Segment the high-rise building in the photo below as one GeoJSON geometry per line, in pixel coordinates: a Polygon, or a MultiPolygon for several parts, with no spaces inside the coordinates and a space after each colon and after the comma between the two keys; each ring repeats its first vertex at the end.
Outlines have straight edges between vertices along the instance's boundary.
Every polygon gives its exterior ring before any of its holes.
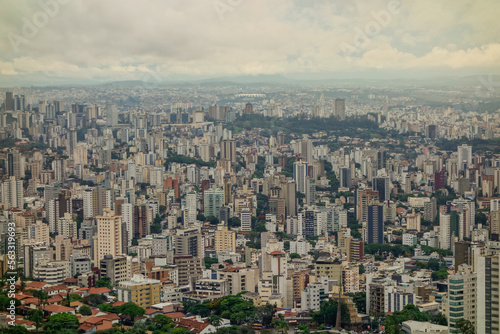
{"type": "Polygon", "coordinates": [[[135,205],[133,211],[134,209],[133,216],[133,238],[138,239],[142,238],[149,234],[150,226],[147,219],[147,210],[146,205],[135,205]]]}
{"type": "Polygon", "coordinates": [[[147,278],[141,275],[135,275],[129,280],[121,281],[117,290],[117,295],[118,301],[125,302],[131,302],[143,308],[148,308],[160,302],[161,281],[159,280],[147,278]]]}
{"type": "Polygon", "coordinates": [[[94,252],[95,256],[94,263],[96,263],[103,259],[105,255],[111,255],[115,257],[122,254],[124,249],[122,243],[122,217],[116,215],[111,209],[105,208],[102,216],[96,216],[97,224],[97,241],[95,244],[95,248],[94,252]]]}
{"type": "Polygon", "coordinates": [[[224,190],[216,187],[211,188],[204,191],[204,214],[206,218],[211,216],[219,218],[220,213],[220,209],[224,204],[224,190]]]}
{"type": "Polygon", "coordinates": [[[201,233],[198,228],[189,228],[191,229],[177,230],[177,234],[175,237],[175,255],[191,255],[195,257],[204,257],[203,237],[201,233]]]}
{"type": "Polygon", "coordinates": [[[130,273],[128,260],[126,256],[119,256],[105,255],[104,258],[99,261],[99,268],[101,273],[101,277],[105,276],[110,278],[110,282],[113,286],[118,282],[125,280],[130,277],[130,273]]]}
{"type": "Polygon", "coordinates": [[[345,99],[337,98],[335,100],[335,116],[340,119],[345,119],[346,116],[345,111],[345,99]]]}
{"type": "Polygon", "coordinates": [[[439,218],[439,238],[440,248],[445,249],[450,249],[456,237],[458,240],[460,233],[460,217],[457,211],[451,211],[448,213],[440,213],[439,218]]]}
{"type": "Polygon", "coordinates": [[[386,151],[382,149],[377,152],[377,169],[385,169],[387,166],[387,158],[386,151]]]}
{"type": "Polygon", "coordinates": [[[378,177],[373,179],[373,190],[378,191],[379,197],[379,201],[382,201],[381,202],[390,200],[390,195],[389,178],[387,177],[378,177]]]}
{"type": "Polygon", "coordinates": [[[13,93],[11,92],[6,92],[5,107],[7,111],[11,111],[14,110],[14,104],[13,93]]]}
{"type": "Polygon", "coordinates": [[[421,230],[421,214],[413,210],[413,212],[409,214],[407,214],[406,220],[407,226],[407,230],[415,230],[418,232],[422,231],[421,230]]]}
{"type": "Polygon", "coordinates": [[[434,191],[447,188],[446,187],[446,174],[445,170],[442,170],[439,172],[434,173],[434,191]]]}
{"type": "Polygon", "coordinates": [[[384,243],[383,232],[384,232],[383,211],[383,205],[368,205],[368,218],[366,226],[367,226],[367,237],[366,244],[376,243],[380,244],[384,243]]]}
{"type": "Polygon", "coordinates": [[[0,189],[0,203],[8,203],[10,207],[23,208],[24,203],[23,200],[24,196],[23,191],[23,181],[19,180],[14,176],[10,176],[9,180],[2,182],[0,189]]]}
{"type": "Polygon", "coordinates": [[[241,223],[241,231],[246,232],[250,232],[251,230],[251,214],[250,210],[246,209],[242,209],[241,211],[241,215],[240,219],[241,223]]]}
{"type": "Polygon", "coordinates": [[[352,184],[352,180],[351,169],[349,168],[341,168],[340,171],[340,187],[349,188],[351,188],[352,184]]]}
{"type": "Polygon", "coordinates": [[[251,103],[247,103],[245,106],[245,114],[252,114],[253,112],[253,107],[251,103]]]}
{"type": "Polygon", "coordinates": [[[114,104],[107,104],[106,109],[106,125],[111,127],[112,126],[117,126],[118,124],[118,110],[116,105],[114,104]]]}
{"type": "Polygon", "coordinates": [[[494,254],[496,255],[483,256],[479,257],[478,260],[476,272],[478,273],[477,278],[477,304],[476,308],[477,312],[477,324],[476,333],[495,334],[500,333],[500,313],[499,309],[500,299],[500,278],[500,254],[494,254]]]}
{"type": "Polygon", "coordinates": [[[472,167],[472,146],[471,146],[464,144],[462,145],[457,147],[458,161],[458,169],[459,171],[463,171],[468,168],[472,167]]]}
{"type": "Polygon", "coordinates": [[[286,190],[285,193],[285,206],[286,216],[295,216],[297,213],[297,208],[296,187],[296,182],[294,181],[289,181],[285,183],[286,190]]]}
{"type": "Polygon", "coordinates": [[[230,250],[228,251],[235,252],[236,250],[236,235],[235,231],[230,231],[227,226],[228,225],[219,224],[215,233],[215,250],[217,253],[230,250]]]}
{"type": "Polygon", "coordinates": [[[318,231],[316,223],[317,217],[317,213],[313,210],[307,209],[298,213],[298,225],[299,223],[298,233],[303,235],[306,238],[312,237],[318,235],[318,231]]]}
{"type": "Polygon", "coordinates": [[[14,176],[19,179],[23,178],[25,175],[25,161],[24,157],[21,153],[17,151],[12,151],[14,152],[8,153],[7,157],[8,175],[10,176],[14,176]]]}
{"type": "Polygon", "coordinates": [[[59,235],[69,238],[72,238],[73,240],[77,240],[77,222],[73,220],[72,215],[71,213],[65,212],[62,218],[58,218],[57,231],[59,235]]]}
{"type": "MultiPolygon", "coordinates": [[[[457,321],[461,319],[468,320],[476,329],[477,321],[477,316],[478,308],[476,307],[478,290],[477,274],[473,272],[473,268],[463,264],[459,266],[457,272],[453,275],[448,276],[448,296],[447,303],[449,333],[461,333],[456,327],[457,321]]],[[[476,333],[487,333],[482,331],[476,331],[476,333]]]]}
{"type": "Polygon", "coordinates": [[[437,133],[437,126],[433,124],[426,126],[426,137],[430,138],[431,139],[436,139],[437,133]]]}
{"type": "Polygon", "coordinates": [[[198,279],[201,278],[203,262],[203,258],[198,257],[194,257],[191,255],[181,255],[179,256],[174,256],[174,265],[176,265],[178,269],[178,285],[181,286],[189,285],[198,279]]]}
{"type": "Polygon", "coordinates": [[[294,162],[293,169],[293,177],[295,181],[296,185],[296,191],[305,194],[309,185],[308,167],[308,163],[304,161],[296,161],[298,162],[294,162]]]}
{"type": "Polygon", "coordinates": [[[220,158],[222,160],[227,160],[232,162],[230,163],[236,163],[236,141],[233,139],[225,139],[221,141],[221,145],[220,158]]]}

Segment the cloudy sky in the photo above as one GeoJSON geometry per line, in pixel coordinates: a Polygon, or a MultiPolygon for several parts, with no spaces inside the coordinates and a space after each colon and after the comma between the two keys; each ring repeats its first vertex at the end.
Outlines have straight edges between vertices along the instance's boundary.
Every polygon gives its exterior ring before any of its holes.
{"type": "Polygon", "coordinates": [[[0,18],[0,86],[31,83],[36,84],[101,82],[119,80],[169,80],[265,74],[278,74],[291,77],[306,76],[408,77],[426,75],[448,75],[499,74],[500,54],[500,2],[495,0],[468,1],[464,0],[363,0],[352,2],[327,0],[25,0],[3,0],[0,18]]]}

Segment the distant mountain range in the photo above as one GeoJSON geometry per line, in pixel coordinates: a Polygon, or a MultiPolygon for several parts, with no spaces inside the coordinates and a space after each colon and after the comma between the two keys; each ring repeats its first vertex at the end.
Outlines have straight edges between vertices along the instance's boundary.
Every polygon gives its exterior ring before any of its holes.
{"type": "Polygon", "coordinates": [[[20,83],[12,86],[18,86],[28,87],[33,85],[44,87],[71,87],[94,86],[112,86],[127,87],[142,86],[146,84],[150,87],[158,87],[172,85],[184,85],[220,86],[241,85],[247,86],[266,85],[316,86],[334,85],[337,86],[370,86],[393,87],[411,86],[434,87],[455,87],[459,88],[468,87],[480,87],[488,90],[500,88],[500,75],[493,75],[489,74],[479,75],[471,75],[458,77],[450,76],[439,76],[423,78],[363,78],[360,74],[354,75],[350,75],[346,73],[340,74],[326,74],[319,74],[261,75],[226,76],[209,78],[172,78],[158,83],[135,80],[116,81],[108,82],[81,81],[77,83],[68,79],[62,82],[43,85],[44,84],[32,84],[24,85],[20,83]]]}

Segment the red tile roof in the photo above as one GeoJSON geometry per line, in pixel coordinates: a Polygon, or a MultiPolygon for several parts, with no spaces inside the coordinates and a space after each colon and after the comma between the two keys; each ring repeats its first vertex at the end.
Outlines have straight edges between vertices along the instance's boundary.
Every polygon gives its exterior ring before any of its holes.
{"type": "Polygon", "coordinates": [[[176,321],[176,322],[179,328],[180,327],[187,329],[189,332],[198,334],[202,332],[202,331],[211,324],[207,323],[204,323],[196,321],[196,320],[184,318],[185,319],[180,319],[176,321]]]}
{"type": "Polygon", "coordinates": [[[186,315],[184,313],[180,312],[171,312],[169,313],[165,313],[166,316],[172,319],[178,319],[186,317],[186,315]]]}
{"type": "Polygon", "coordinates": [[[42,310],[53,313],[54,313],[73,312],[76,309],[59,305],[47,305],[42,307],[42,310]]]}
{"type": "Polygon", "coordinates": [[[33,289],[41,289],[49,283],[43,282],[33,281],[28,284],[27,284],[25,288],[26,290],[33,289]]]}
{"type": "Polygon", "coordinates": [[[101,287],[99,288],[90,288],[88,291],[89,294],[98,294],[109,293],[112,291],[109,288],[105,287],[101,287]]]}

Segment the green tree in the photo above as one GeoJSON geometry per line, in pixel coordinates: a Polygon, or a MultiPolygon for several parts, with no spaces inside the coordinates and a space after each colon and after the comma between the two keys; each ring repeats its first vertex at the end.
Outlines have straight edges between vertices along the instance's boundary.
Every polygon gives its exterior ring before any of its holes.
{"type": "Polygon", "coordinates": [[[175,324],[174,324],[172,319],[162,314],[160,314],[155,316],[152,320],[152,327],[150,330],[154,331],[169,332],[169,330],[175,327],[175,324]]]}
{"type": "Polygon", "coordinates": [[[291,253],[290,255],[290,259],[299,259],[302,257],[297,253],[291,253]]]}
{"type": "Polygon", "coordinates": [[[119,312],[119,310],[111,305],[112,304],[104,303],[100,305],[99,304],[98,308],[100,311],[110,313],[115,313],[119,312]]]}
{"type": "Polygon", "coordinates": [[[103,276],[101,279],[101,280],[96,281],[96,287],[98,288],[102,287],[106,287],[110,289],[111,290],[112,288],[111,283],[111,279],[107,276],[103,276]]]}
{"type": "MultiPolygon", "coordinates": [[[[330,299],[322,303],[321,303],[319,312],[313,312],[312,317],[315,322],[327,324],[332,326],[336,326],[336,320],[338,305],[338,300],[330,299]]],[[[341,302],[341,322],[344,324],[349,324],[350,322],[349,312],[346,304],[341,302]]]]}
{"type": "Polygon", "coordinates": [[[97,306],[107,302],[107,298],[103,295],[96,294],[92,294],[87,296],[82,299],[82,302],[88,305],[93,306],[97,306]]]}
{"type": "Polygon", "coordinates": [[[272,324],[275,329],[279,331],[277,332],[282,332],[285,334],[287,334],[289,327],[288,323],[284,320],[282,316],[279,317],[273,320],[272,324]]]}
{"type": "Polygon", "coordinates": [[[275,312],[275,306],[270,304],[267,304],[260,306],[255,309],[255,316],[263,326],[270,326],[272,322],[275,312]]]}
{"type": "Polygon", "coordinates": [[[37,330],[40,328],[43,323],[44,319],[44,315],[42,310],[40,309],[32,309],[34,310],[29,310],[27,316],[28,320],[29,320],[35,323],[35,326],[37,330]]]}
{"type": "Polygon", "coordinates": [[[443,280],[447,278],[448,276],[447,268],[446,267],[442,267],[437,271],[432,272],[431,276],[432,280],[436,281],[437,280],[443,280]]]}
{"type": "Polygon", "coordinates": [[[23,326],[7,326],[5,327],[0,329],[0,333],[3,334],[29,334],[30,332],[23,326]]]}
{"type": "Polygon", "coordinates": [[[44,326],[44,333],[52,333],[56,334],[60,333],[65,329],[70,331],[76,333],[79,326],[80,326],[77,316],[67,313],[61,313],[50,316],[44,326]]]}
{"type": "Polygon", "coordinates": [[[255,231],[259,233],[263,232],[267,232],[267,231],[266,227],[264,223],[257,223],[255,227],[255,231]]]}
{"type": "Polygon", "coordinates": [[[304,324],[302,324],[297,326],[300,331],[301,329],[302,333],[306,334],[310,334],[310,331],[308,326],[304,324]]]}
{"type": "Polygon", "coordinates": [[[237,227],[241,226],[241,222],[240,218],[236,217],[232,217],[230,218],[229,218],[227,223],[229,227],[237,227]]]}
{"type": "Polygon", "coordinates": [[[466,320],[462,318],[463,319],[460,319],[456,322],[455,327],[460,330],[462,334],[475,334],[475,330],[473,324],[468,320],[466,320]]]}
{"type": "Polygon", "coordinates": [[[118,307],[118,312],[124,315],[129,315],[132,321],[137,317],[144,315],[145,311],[145,309],[132,302],[128,302],[118,307]]]}
{"type": "Polygon", "coordinates": [[[349,295],[353,300],[359,313],[366,313],[366,292],[364,291],[360,291],[362,292],[357,292],[356,294],[352,293],[347,293],[348,297],[349,295]]]}
{"type": "Polygon", "coordinates": [[[220,316],[214,315],[210,315],[207,320],[216,328],[216,331],[220,325],[221,327],[222,321],[222,320],[220,316]]]}
{"type": "Polygon", "coordinates": [[[90,307],[86,305],[81,305],[79,309],[79,313],[82,315],[87,316],[92,314],[91,308],[90,307]]]}
{"type": "Polygon", "coordinates": [[[207,269],[211,267],[212,264],[217,263],[218,263],[218,259],[217,258],[205,257],[204,260],[205,265],[207,269]]]}
{"type": "Polygon", "coordinates": [[[402,311],[396,311],[391,315],[387,317],[383,323],[385,327],[386,333],[391,334],[397,334],[401,333],[400,328],[402,322],[409,320],[421,321],[422,322],[430,321],[430,315],[424,312],[420,312],[420,311],[414,304],[409,304],[404,307],[402,311]]]}

